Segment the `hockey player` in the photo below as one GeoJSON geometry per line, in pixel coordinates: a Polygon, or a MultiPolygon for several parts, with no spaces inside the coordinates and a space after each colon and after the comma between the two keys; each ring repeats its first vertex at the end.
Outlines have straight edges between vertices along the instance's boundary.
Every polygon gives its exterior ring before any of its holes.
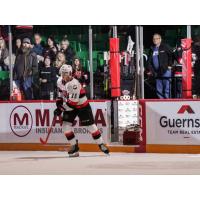
{"type": "Polygon", "coordinates": [[[75,135],[72,130],[72,124],[75,118],[78,116],[82,125],[87,127],[92,136],[95,141],[99,146],[100,150],[106,154],[109,154],[109,150],[105,145],[102,137],[100,132],[94,122],[94,119],[90,105],[86,96],[85,91],[82,86],[77,79],[72,77],[72,66],[64,64],[60,69],[61,77],[57,80],[58,96],[56,103],[57,108],[54,112],[54,115],[60,116],[63,112],[62,118],[63,122],[63,131],[67,139],[71,145],[70,149],[68,152],[69,156],[72,157],[79,156],[78,140],[75,139],[75,135]]]}

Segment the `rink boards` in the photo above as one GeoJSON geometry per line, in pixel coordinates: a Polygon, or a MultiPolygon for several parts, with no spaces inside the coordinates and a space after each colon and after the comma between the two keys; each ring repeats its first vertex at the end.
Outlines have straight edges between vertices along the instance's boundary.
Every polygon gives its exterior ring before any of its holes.
{"type": "MultiPolygon", "coordinates": [[[[53,119],[53,112],[56,107],[55,105],[55,101],[35,101],[5,102],[0,102],[0,150],[48,150],[55,150],[66,151],[68,146],[67,141],[63,133],[62,128],[62,120],[58,117],[54,126],[53,127],[48,143],[44,145],[40,143],[40,137],[45,139],[49,128],[53,119]]],[[[90,103],[94,117],[95,122],[102,135],[105,142],[109,146],[111,151],[116,152],[135,152],[135,148],[131,146],[113,145],[110,144],[111,140],[111,101],[107,100],[90,100],[90,103]]],[[[81,151],[99,151],[98,147],[95,143],[87,129],[87,127],[81,126],[78,118],[76,118],[73,125],[73,130],[76,136],[79,141],[79,146],[81,151]]]]}
{"type": "Polygon", "coordinates": [[[198,100],[179,99],[163,100],[159,100],[140,100],[140,119],[142,127],[142,134],[144,137],[144,143],[146,143],[146,147],[145,152],[156,153],[200,153],[200,101],[198,100]]]}
{"type": "MultiPolygon", "coordinates": [[[[23,101],[21,102],[12,102],[0,103],[0,143],[22,143],[36,144],[40,143],[40,137],[45,138],[47,134],[48,128],[51,124],[53,119],[53,112],[56,107],[55,102],[43,101],[23,101]]],[[[91,101],[90,103],[94,117],[96,123],[106,143],[110,143],[110,117],[110,101],[91,101]]],[[[62,122],[61,117],[57,117],[55,124],[53,125],[52,132],[49,139],[48,143],[55,144],[66,144],[66,139],[63,133],[62,126],[62,122]]],[[[76,135],[79,142],[84,144],[89,143],[93,144],[94,140],[92,139],[91,135],[88,131],[87,127],[81,126],[78,118],[76,118],[73,125],[73,130],[76,135]]]]}
{"type": "MultiPolygon", "coordinates": [[[[139,119],[141,127],[141,133],[142,139],[139,146],[129,146],[115,145],[111,143],[111,102],[106,100],[100,100],[90,101],[96,124],[101,132],[105,141],[113,152],[132,152],[167,153],[200,153],[200,100],[187,100],[174,99],[172,100],[139,100],[139,119]]],[[[43,101],[24,101],[20,102],[0,102],[0,150],[66,150],[66,139],[62,132],[61,119],[58,117],[47,145],[42,145],[39,140],[40,137],[45,138],[49,127],[53,118],[53,111],[55,108],[55,102],[43,101]]],[[[79,120],[76,118],[73,129],[79,141],[81,151],[98,151],[98,147],[94,143],[91,136],[88,132],[86,127],[80,126],[79,120]]]]}

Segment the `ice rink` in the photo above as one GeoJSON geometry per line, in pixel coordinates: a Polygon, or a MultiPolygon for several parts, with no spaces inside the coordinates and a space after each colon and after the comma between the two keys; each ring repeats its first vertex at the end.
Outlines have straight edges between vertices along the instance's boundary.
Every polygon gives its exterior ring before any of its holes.
{"type": "Polygon", "coordinates": [[[80,152],[80,157],[74,158],[69,158],[66,152],[46,151],[0,151],[0,174],[16,174],[39,175],[46,174],[50,175],[59,174],[63,175],[68,174],[76,175],[85,174],[114,174],[118,175],[125,174],[200,174],[200,154],[162,154],[128,153],[112,153],[108,156],[98,152],[97,153],[87,152],[80,152]]]}

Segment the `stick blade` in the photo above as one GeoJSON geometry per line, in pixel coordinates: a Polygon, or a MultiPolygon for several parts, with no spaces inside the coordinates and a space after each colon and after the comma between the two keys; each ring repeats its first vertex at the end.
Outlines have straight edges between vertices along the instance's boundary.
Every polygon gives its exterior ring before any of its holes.
{"type": "Polygon", "coordinates": [[[46,140],[45,142],[41,137],[40,140],[40,141],[43,145],[46,144],[46,140]]]}

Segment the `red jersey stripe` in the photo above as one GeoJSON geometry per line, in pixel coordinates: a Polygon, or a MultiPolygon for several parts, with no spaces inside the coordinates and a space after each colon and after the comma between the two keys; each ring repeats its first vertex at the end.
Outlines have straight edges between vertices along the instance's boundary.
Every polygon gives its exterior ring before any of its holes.
{"type": "Polygon", "coordinates": [[[67,102],[68,103],[73,106],[75,106],[79,103],[78,102],[74,102],[68,99],[67,102]]]}

